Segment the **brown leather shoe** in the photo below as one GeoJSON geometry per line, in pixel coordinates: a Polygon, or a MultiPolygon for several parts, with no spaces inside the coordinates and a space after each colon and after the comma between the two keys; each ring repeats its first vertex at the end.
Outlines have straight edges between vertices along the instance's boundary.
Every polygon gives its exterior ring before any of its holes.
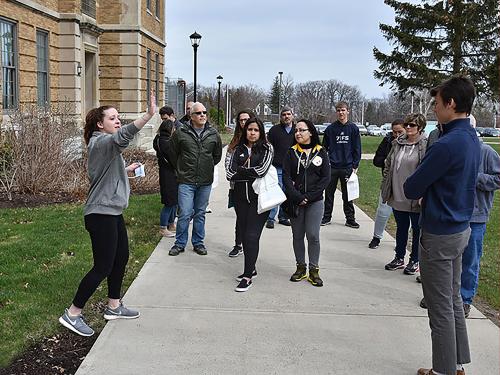
{"type": "MultiPolygon", "coordinates": [[[[417,375],[435,375],[435,373],[431,370],[433,369],[428,369],[420,368],[417,373],[417,375]]],[[[457,370],[456,373],[456,375],[465,375],[465,371],[463,370],[457,370]]]]}

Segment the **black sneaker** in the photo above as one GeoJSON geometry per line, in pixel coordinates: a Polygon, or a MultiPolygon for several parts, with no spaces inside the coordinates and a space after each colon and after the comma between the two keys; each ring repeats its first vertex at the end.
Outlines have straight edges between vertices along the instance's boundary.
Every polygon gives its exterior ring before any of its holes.
{"type": "Polygon", "coordinates": [[[246,292],[252,285],[252,280],[250,279],[243,278],[239,283],[235,289],[236,292],[246,292]]]}
{"type": "Polygon", "coordinates": [[[331,224],[331,220],[323,219],[322,220],[320,225],[323,226],[329,225],[331,224]]]}
{"type": "Polygon", "coordinates": [[[354,219],[352,220],[347,220],[345,224],[345,226],[356,229],[358,229],[360,226],[354,219]]]}
{"type": "Polygon", "coordinates": [[[197,253],[199,255],[207,255],[207,251],[204,245],[196,245],[193,247],[193,251],[197,253]]]}
{"type": "Polygon", "coordinates": [[[378,248],[380,243],[380,239],[376,237],[373,237],[371,241],[368,246],[371,249],[376,249],[378,248]]]}
{"type": "Polygon", "coordinates": [[[170,249],[169,254],[171,256],[176,256],[180,253],[184,252],[184,248],[179,247],[181,246],[175,245],[170,249]]]}
{"type": "Polygon", "coordinates": [[[391,262],[385,265],[385,269],[388,270],[392,271],[405,268],[404,262],[405,261],[396,257],[391,261],[391,262]]]}
{"type": "MultiPolygon", "coordinates": [[[[243,279],[244,275],[245,274],[242,274],[236,277],[236,281],[240,282],[243,279]]],[[[255,269],[252,273],[251,277],[252,279],[257,277],[257,273],[255,269]]]]}
{"type": "Polygon", "coordinates": [[[465,318],[468,318],[470,314],[471,306],[472,305],[464,303],[463,306],[465,318]]]}
{"type": "Polygon", "coordinates": [[[323,286],[323,282],[319,275],[319,268],[314,267],[310,267],[309,269],[309,273],[308,280],[312,285],[317,287],[321,287],[323,286]]]}
{"type": "Polygon", "coordinates": [[[425,299],[426,298],[422,298],[419,304],[420,307],[426,309],[427,309],[427,305],[425,299]]]}
{"type": "Polygon", "coordinates": [[[269,219],[266,223],[266,228],[270,229],[274,229],[274,221],[270,220],[269,219]]]}
{"type": "Polygon", "coordinates": [[[243,253],[243,250],[241,246],[237,245],[236,244],[230,252],[229,252],[228,256],[231,257],[236,257],[243,253]]]}
{"type": "Polygon", "coordinates": [[[288,219],[281,219],[283,220],[279,220],[279,224],[286,226],[291,226],[290,220],[288,219]]]}
{"type": "Polygon", "coordinates": [[[409,275],[413,275],[419,271],[419,262],[410,260],[409,262],[404,269],[404,274],[409,275]]]}
{"type": "Polygon", "coordinates": [[[297,264],[297,267],[295,273],[290,277],[290,281],[294,282],[298,282],[306,278],[307,276],[306,264],[297,264]]]}

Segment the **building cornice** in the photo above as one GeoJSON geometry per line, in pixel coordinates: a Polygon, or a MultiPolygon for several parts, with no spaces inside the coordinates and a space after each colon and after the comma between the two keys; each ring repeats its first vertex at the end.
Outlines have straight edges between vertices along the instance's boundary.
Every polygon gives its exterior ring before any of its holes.
{"type": "Polygon", "coordinates": [[[166,42],[162,39],[143,27],[139,26],[130,25],[110,24],[99,24],[98,26],[106,32],[140,32],[164,47],[166,47],[166,42]]]}

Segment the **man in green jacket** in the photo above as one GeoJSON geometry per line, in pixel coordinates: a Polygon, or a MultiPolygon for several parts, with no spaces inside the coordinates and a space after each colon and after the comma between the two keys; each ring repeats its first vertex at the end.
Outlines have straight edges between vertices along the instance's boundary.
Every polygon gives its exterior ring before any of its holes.
{"type": "Polygon", "coordinates": [[[170,256],[175,256],[184,251],[188,238],[189,220],[193,219],[192,239],[193,249],[198,255],[206,255],[207,251],[204,244],[205,230],[205,213],[209,200],[214,173],[214,167],[221,160],[222,152],[222,141],[216,129],[207,122],[207,110],[203,104],[197,102],[192,105],[190,113],[190,121],[186,124],[181,125],[173,134],[170,141],[169,156],[170,161],[176,170],[178,186],[178,200],[179,214],[177,224],[175,243],[169,252],[170,256]]]}

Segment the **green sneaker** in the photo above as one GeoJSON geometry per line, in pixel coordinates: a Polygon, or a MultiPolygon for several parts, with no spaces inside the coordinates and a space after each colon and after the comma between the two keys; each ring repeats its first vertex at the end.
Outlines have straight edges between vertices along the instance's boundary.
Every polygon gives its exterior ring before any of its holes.
{"type": "Polygon", "coordinates": [[[309,274],[308,281],[314,286],[318,287],[322,287],[323,286],[323,282],[319,275],[319,268],[315,267],[310,267],[309,270],[309,274]]]}
{"type": "Polygon", "coordinates": [[[297,268],[294,274],[290,277],[290,281],[294,282],[298,282],[306,278],[307,277],[306,266],[305,264],[297,264],[297,268]]]}

